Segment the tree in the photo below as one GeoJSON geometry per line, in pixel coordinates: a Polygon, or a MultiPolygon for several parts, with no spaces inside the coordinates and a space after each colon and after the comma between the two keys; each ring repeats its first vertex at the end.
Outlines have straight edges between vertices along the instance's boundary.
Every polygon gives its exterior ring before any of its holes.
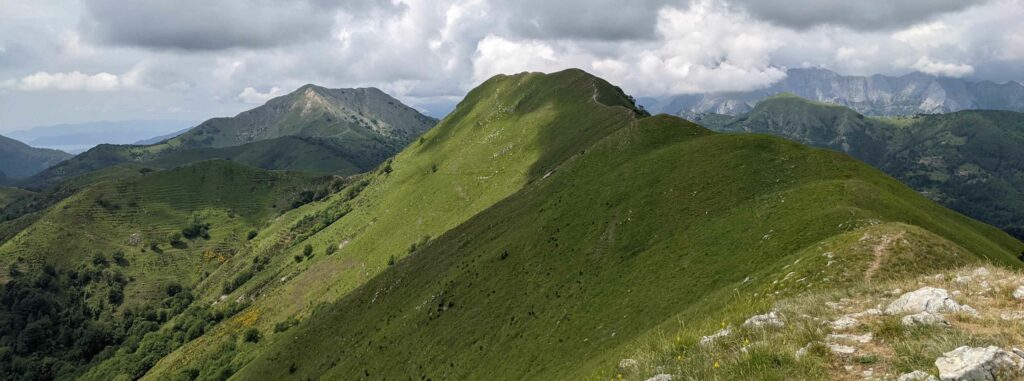
{"type": "Polygon", "coordinates": [[[306,244],[303,250],[303,255],[308,258],[312,256],[313,254],[313,248],[311,244],[306,244]]]}

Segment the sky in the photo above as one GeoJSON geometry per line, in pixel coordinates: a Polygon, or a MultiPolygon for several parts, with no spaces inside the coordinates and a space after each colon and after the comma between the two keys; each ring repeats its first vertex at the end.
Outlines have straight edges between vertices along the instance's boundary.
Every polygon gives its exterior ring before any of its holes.
{"type": "Polygon", "coordinates": [[[414,107],[442,117],[470,89],[495,74],[580,68],[611,81],[637,97],[755,89],[783,79],[787,68],[823,67],[851,75],[883,74],[899,75],[914,71],[979,80],[1024,82],[1024,0],[681,0],[290,0],[0,0],[0,133],[43,125],[108,120],[155,119],[203,120],[218,116],[230,116],[310,82],[331,88],[376,86],[414,107]]]}

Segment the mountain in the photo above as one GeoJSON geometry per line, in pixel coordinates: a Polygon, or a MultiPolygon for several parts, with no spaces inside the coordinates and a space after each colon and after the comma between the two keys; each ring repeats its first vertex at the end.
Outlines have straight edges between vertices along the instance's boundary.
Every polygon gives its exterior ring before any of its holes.
{"type": "Polygon", "coordinates": [[[57,150],[34,148],[16,140],[1,136],[0,138],[0,178],[15,179],[20,179],[34,175],[73,156],[57,150]]]}
{"type": "Polygon", "coordinates": [[[31,129],[12,132],[10,136],[25,142],[33,146],[64,150],[68,152],[79,153],[101,144],[130,144],[137,141],[163,135],[196,125],[193,121],[170,120],[128,120],[126,121],[105,121],[37,127],[31,129]]]}
{"type": "Polygon", "coordinates": [[[286,136],[323,137],[366,140],[380,138],[397,150],[434,125],[437,121],[423,115],[376,88],[344,89],[328,89],[313,85],[305,85],[292,93],[272,99],[262,106],[242,113],[232,118],[217,118],[206,121],[195,128],[171,140],[168,144],[189,147],[226,147],[286,136]]]}
{"type": "MultiPolygon", "coordinates": [[[[623,357],[647,348],[673,348],[668,362],[651,350],[628,378],[645,380],[656,372],[680,376],[702,371],[698,379],[747,379],[757,374],[776,379],[828,379],[820,372],[844,368],[827,351],[811,350],[805,361],[795,361],[792,352],[810,340],[825,340],[820,321],[792,327],[794,338],[727,353],[698,346],[694,337],[672,339],[681,327],[713,332],[806,292],[859,289],[873,280],[894,279],[984,262],[1015,269],[1024,244],[998,230],[944,208],[877,170],[842,153],[815,149],[772,136],[716,133],[676,117],[647,115],[619,88],[580,70],[495,76],[471,91],[448,117],[372,171],[342,179],[262,170],[219,159],[92,184],[44,211],[38,221],[0,246],[0,265],[12,269],[0,294],[0,316],[14,316],[0,327],[0,345],[13,348],[0,370],[9,379],[51,375],[87,380],[138,379],[608,379],[627,372],[618,369],[623,357]],[[31,302],[70,312],[29,315],[17,306],[31,302]]],[[[943,346],[968,340],[936,332],[943,346]]],[[[884,326],[887,335],[903,334],[898,322],[884,326]]],[[[971,343],[988,344],[992,339],[970,337],[971,343]]],[[[897,366],[875,359],[879,370],[897,366]]]]}
{"type": "Polygon", "coordinates": [[[866,117],[848,108],[824,104],[785,94],[768,98],[760,103],[749,113],[731,118],[716,116],[697,120],[701,124],[718,131],[763,133],[781,136],[809,145],[845,152],[874,166],[905,183],[930,198],[964,214],[999,227],[1019,238],[1024,238],[1024,181],[1018,168],[1024,168],[1024,154],[1017,147],[1024,145],[1024,114],[1006,111],[976,110],[901,118],[878,118],[866,117]]]}
{"type": "Polygon", "coordinates": [[[646,99],[644,105],[653,112],[673,114],[691,118],[707,113],[734,115],[749,112],[761,100],[780,93],[791,93],[810,100],[845,106],[863,114],[875,116],[894,116],[954,112],[963,110],[984,109],[1024,112],[1024,85],[1014,82],[999,84],[988,81],[974,82],[956,78],[938,77],[916,72],[897,77],[879,75],[865,76],[846,76],[821,68],[798,68],[787,70],[785,78],[765,88],[752,91],[683,95],[658,99],[646,99]]]}
{"type": "Polygon", "coordinates": [[[21,186],[32,189],[42,189],[67,179],[116,164],[132,162],[177,165],[188,163],[190,157],[200,160],[213,157],[229,159],[239,158],[244,162],[266,169],[296,170],[325,169],[335,174],[349,175],[369,170],[398,151],[436,123],[434,119],[424,116],[377,89],[328,89],[307,84],[290,94],[272,99],[264,105],[230,118],[211,119],[177,136],[151,145],[137,146],[100,145],[60,165],[21,182],[21,186]],[[305,152],[317,153],[303,160],[294,156],[305,152]],[[313,162],[339,157],[341,162],[313,162]],[[278,159],[276,155],[289,152],[289,158],[278,159]],[[287,137],[316,138],[312,139],[283,139],[287,137]],[[276,139],[277,145],[268,142],[276,139]]]}

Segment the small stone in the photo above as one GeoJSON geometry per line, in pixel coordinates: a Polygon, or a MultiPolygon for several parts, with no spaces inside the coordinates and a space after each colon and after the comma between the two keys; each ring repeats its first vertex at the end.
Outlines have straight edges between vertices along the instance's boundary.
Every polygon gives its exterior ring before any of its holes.
{"type": "Polygon", "coordinates": [[[949,323],[942,314],[923,312],[920,313],[904,316],[901,321],[903,326],[911,327],[916,326],[930,326],[939,325],[948,326],[949,323]]]}
{"type": "Polygon", "coordinates": [[[994,346],[984,348],[963,346],[945,354],[935,361],[942,381],[986,381],[1013,380],[1024,375],[1024,358],[1006,351],[994,346]]]}
{"type": "Polygon", "coordinates": [[[766,328],[770,327],[775,328],[781,328],[785,325],[777,311],[772,311],[766,314],[754,316],[746,320],[743,324],[744,327],[759,328],[766,328]]]}
{"type": "Polygon", "coordinates": [[[827,337],[827,341],[841,341],[861,343],[870,343],[873,339],[873,333],[868,333],[863,335],[843,334],[829,334],[827,337]]]}
{"type": "Polygon", "coordinates": [[[1015,299],[1020,301],[1024,301],[1024,286],[1020,286],[1014,291],[1012,295],[1015,299]]]}
{"type": "Polygon", "coordinates": [[[919,370],[915,370],[915,371],[901,375],[897,381],[939,381],[936,377],[925,372],[919,370]]]}
{"type": "Polygon", "coordinates": [[[808,344],[801,348],[797,350],[794,357],[798,360],[798,361],[807,356],[813,344],[812,343],[808,343],[808,344]]]}
{"type": "Polygon", "coordinates": [[[672,376],[668,374],[659,374],[647,379],[646,381],[672,381],[672,376]]]}
{"type": "Polygon", "coordinates": [[[848,316],[844,316],[836,320],[831,323],[833,330],[839,331],[851,329],[855,327],[859,324],[857,320],[852,317],[848,316]]]}
{"type": "Polygon", "coordinates": [[[959,284],[968,284],[974,279],[970,276],[957,276],[953,281],[959,284]]]}
{"type": "Polygon", "coordinates": [[[982,277],[986,277],[990,275],[990,271],[987,268],[983,267],[979,267],[973,271],[973,275],[976,276],[982,277]]]}
{"type": "Polygon", "coordinates": [[[627,359],[629,358],[620,360],[618,365],[618,369],[622,372],[630,371],[638,366],[638,362],[634,359],[627,359]]]}
{"type": "Polygon", "coordinates": [[[703,336],[700,341],[700,345],[703,346],[711,345],[712,344],[719,339],[731,335],[732,331],[731,327],[727,327],[710,336],[703,336]]]}
{"type": "Polygon", "coordinates": [[[834,353],[840,355],[851,355],[856,352],[856,348],[844,345],[832,343],[826,344],[830,350],[834,353]]]}

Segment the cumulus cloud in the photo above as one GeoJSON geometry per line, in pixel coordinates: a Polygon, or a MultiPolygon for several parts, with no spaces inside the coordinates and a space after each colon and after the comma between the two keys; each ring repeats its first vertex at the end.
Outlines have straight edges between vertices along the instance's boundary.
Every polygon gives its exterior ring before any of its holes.
{"type": "Polygon", "coordinates": [[[804,29],[825,24],[838,25],[860,30],[893,29],[905,27],[924,21],[936,15],[963,10],[968,7],[986,2],[988,0],[896,0],[874,1],[824,0],[732,0],[735,4],[747,10],[755,16],[781,25],[798,29],[804,29]]]}
{"type": "Polygon", "coordinates": [[[17,85],[18,89],[26,91],[51,90],[78,91],[109,91],[118,89],[121,84],[120,78],[116,75],[103,72],[92,75],[84,74],[76,71],[65,73],[54,73],[40,72],[21,78],[17,85]]]}
{"type": "Polygon", "coordinates": [[[328,38],[333,24],[336,11],[343,10],[355,13],[361,13],[380,8],[394,8],[392,3],[384,0],[340,1],[321,0],[289,1],[263,0],[181,0],[177,1],[147,0],[122,1],[118,0],[86,0],[81,26],[86,34],[95,40],[107,44],[154,48],[193,50],[212,50],[232,48],[256,48],[288,45],[306,41],[328,38]]]}
{"type": "Polygon", "coordinates": [[[249,104],[263,104],[271,99],[285,94],[286,93],[277,86],[270,88],[266,93],[262,93],[252,87],[247,87],[238,95],[238,99],[249,104]]]}
{"type": "Polygon", "coordinates": [[[43,118],[83,119],[107,110],[129,117],[182,117],[150,113],[175,106],[196,120],[219,115],[231,115],[280,93],[271,86],[290,90],[309,82],[328,87],[379,87],[413,106],[441,110],[461,99],[465,92],[494,74],[581,68],[611,81],[635,96],[756,89],[783,78],[788,67],[824,67],[848,75],[901,75],[915,70],[935,75],[1000,81],[1024,79],[1024,0],[892,0],[881,3],[828,0],[635,0],[626,4],[611,0],[514,1],[482,0],[227,0],[213,1],[111,0],[0,2],[0,89],[21,94],[5,98],[0,127],[41,124],[43,118]],[[48,112],[54,93],[28,89],[83,89],[59,93],[67,112],[48,112]],[[108,92],[101,100],[83,90],[128,90],[108,92]]]}
{"type": "Polygon", "coordinates": [[[957,77],[963,77],[973,73],[974,69],[971,65],[950,63],[934,61],[925,55],[919,59],[913,66],[916,69],[924,73],[938,76],[957,77]]]}

